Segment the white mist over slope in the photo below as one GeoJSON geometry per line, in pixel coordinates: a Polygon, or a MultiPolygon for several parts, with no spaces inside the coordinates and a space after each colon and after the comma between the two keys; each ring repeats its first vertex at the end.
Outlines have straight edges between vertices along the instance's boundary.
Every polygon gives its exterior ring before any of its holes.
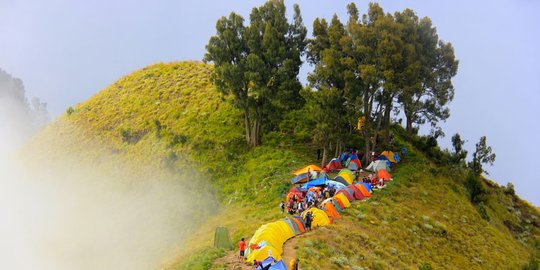
{"type": "MultiPolygon", "coordinates": [[[[70,159],[42,164],[37,164],[15,158],[12,151],[22,144],[22,135],[7,125],[0,125],[0,140],[2,144],[0,155],[0,269],[35,270],[68,270],[155,269],[174,250],[181,245],[183,236],[194,223],[191,214],[192,207],[185,187],[178,181],[152,177],[151,170],[146,173],[138,174],[123,168],[116,168],[113,173],[101,171],[96,164],[86,164],[70,159]],[[128,175],[147,175],[147,177],[132,178],[128,175]]],[[[14,121],[14,115],[4,114],[0,117],[9,117],[14,121]]]]}

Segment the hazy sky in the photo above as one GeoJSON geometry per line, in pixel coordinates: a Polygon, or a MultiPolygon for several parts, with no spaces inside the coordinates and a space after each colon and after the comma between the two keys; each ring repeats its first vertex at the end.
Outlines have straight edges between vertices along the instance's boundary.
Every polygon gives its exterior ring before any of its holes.
{"type": "MultiPolygon", "coordinates": [[[[49,103],[49,111],[56,117],[69,107],[85,100],[124,75],[152,63],[182,60],[201,60],[205,51],[204,46],[215,31],[215,21],[233,10],[247,18],[252,7],[261,5],[264,1],[172,1],[161,0],[147,1],[112,1],[108,0],[86,1],[58,0],[0,0],[0,68],[23,80],[29,96],[36,96],[49,103]]],[[[452,117],[442,125],[447,137],[441,140],[441,145],[448,146],[452,135],[458,131],[469,142],[465,145],[471,153],[480,136],[486,135],[497,156],[495,167],[489,169],[492,177],[502,184],[514,182],[517,192],[524,198],[540,206],[540,179],[534,167],[540,163],[540,143],[537,139],[540,133],[540,108],[537,104],[540,100],[540,2],[535,0],[495,1],[379,1],[387,13],[412,7],[420,17],[429,16],[437,28],[440,39],[453,43],[456,55],[460,62],[458,74],[454,79],[456,90],[455,98],[451,106],[452,117]]],[[[309,28],[316,17],[330,18],[335,12],[346,22],[346,5],[351,1],[321,0],[286,1],[290,15],[292,3],[299,3],[305,23],[309,28]]],[[[362,13],[366,12],[368,1],[355,1],[362,13]]],[[[301,74],[303,81],[310,67],[306,67],[301,74]]]]}

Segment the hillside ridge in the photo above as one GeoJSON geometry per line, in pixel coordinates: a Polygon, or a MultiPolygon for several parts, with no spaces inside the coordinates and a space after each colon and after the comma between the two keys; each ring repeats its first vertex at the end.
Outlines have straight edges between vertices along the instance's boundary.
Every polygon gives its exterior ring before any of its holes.
{"type": "MultiPolygon", "coordinates": [[[[212,249],[213,231],[216,226],[226,226],[230,231],[234,243],[242,237],[249,237],[261,225],[280,218],[278,204],[290,187],[291,172],[307,164],[319,162],[310,143],[305,141],[304,134],[273,133],[263,138],[263,146],[252,148],[245,147],[241,112],[227,102],[228,97],[220,95],[215,89],[210,79],[213,69],[211,65],[193,62],[176,62],[151,65],[123,77],[88,100],[72,108],[30,141],[24,152],[39,161],[69,156],[87,162],[114,167],[108,161],[112,159],[136,172],[139,167],[151,168],[152,173],[174,175],[193,169],[205,177],[204,181],[191,181],[191,188],[200,192],[196,201],[210,201],[211,210],[205,210],[197,225],[192,228],[184,245],[160,267],[170,269],[224,269],[224,265],[214,264],[215,260],[226,255],[225,251],[212,249]]],[[[395,181],[369,201],[355,204],[345,212],[341,221],[300,239],[296,248],[303,269],[416,269],[421,266],[450,269],[495,269],[503,264],[510,269],[521,269],[534,254],[534,244],[539,242],[539,211],[497,185],[490,186],[486,210],[490,220],[483,218],[469,200],[468,192],[464,184],[466,173],[460,169],[437,165],[407,141],[402,128],[394,126],[393,131],[396,136],[396,148],[406,147],[411,151],[394,174],[395,181]]]]}

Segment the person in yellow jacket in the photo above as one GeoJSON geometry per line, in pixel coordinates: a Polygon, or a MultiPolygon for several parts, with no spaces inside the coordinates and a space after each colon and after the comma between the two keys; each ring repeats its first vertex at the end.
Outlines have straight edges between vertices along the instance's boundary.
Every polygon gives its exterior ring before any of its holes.
{"type": "Polygon", "coordinates": [[[289,266],[289,270],[298,270],[299,259],[296,258],[295,260],[294,258],[290,260],[289,266]]]}

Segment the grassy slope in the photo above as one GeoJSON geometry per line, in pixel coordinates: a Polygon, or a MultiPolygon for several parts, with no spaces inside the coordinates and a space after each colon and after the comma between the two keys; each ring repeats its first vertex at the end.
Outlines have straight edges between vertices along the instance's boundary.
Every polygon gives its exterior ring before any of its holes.
{"type": "MultiPolygon", "coordinates": [[[[213,205],[214,197],[220,206],[219,210],[196,214],[203,222],[192,234],[186,245],[166,267],[173,269],[208,269],[215,258],[223,255],[223,251],[215,251],[211,248],[214,226],[225,225],[230,229],[234,242],[242,236],[249,237],[261,224],[278,219],[277,203],[289,187],[288,180],[292,170],[309,162],[308,149],[303,146],[287,147],[265,146],[250,150],[244,146],[241,113],[222,99],[213,88],[209,78],[212,71],[212,66],[193,62],[151,65],[124,77],[99,93],[88,101],[76,106],[73,113],[64,115],[35,138],[27,147],[38,160],[69,155],[85,161],[113,168],[119,164],[133,168],[136,173],[140,167],[151,168],[152,173],[175,175],[194,169],[203,175],[191,188],[200,191],[200,196],[195,198],[196,204],[213,205]]],[[[302,240],[299,252],[305,269],[334,268],[362,265],[371,268],[409,268],[425,262],[435,266],[449,265],[456,267],[489,268],[498,264],[516,268],[526,262],[529,251],[508,230],[500,216],[516,225],[522,224],[523,218],[508,218],[506,209],[495,203],[491,215],[495,217],[487,224],[469,202],[463,185],[445,169],[437,168],[420,155],[410,156],[395,174],[396,183],[368,202],[362,202],[346,213],[344,219],[331,227],[319,231],[302,240]],[[346,238],[354,241],[337,241],[346,238]]],[[[497,193],[501,199],[513,201],[497,193]]],[[[526,238],[532,235],[521,235],[526,238]]]]}
{"type": "MultiPolygon", "coordinates": [[[[507,228],[499,226],[502,219],[511,219],[512,214],[505,213],[498,216],[493,211],[491,222],[482,219],[475,208],[469,203],[467,192],[456,172],[445,168],[436,167],[422,156],[411,153],[393,175],[396,181],[370,199],[356,204],[344,214],[344,218],[332,226],[303,239],[300,243],[299,254],[305,259],[302,269],[364,269],[415,269],[422,265],[429,265],[436,269],[519,269],[526,264],[532,248],[517,241],[515,235],[509,232],[507,228]]],[[[492,204],[494,209],[501,210],[506,202],[499,202],[494,196],[492,204]]],[[[535,230],[538,239],[538,226],[535,230]]],[[[537,227],[540,220],[536,217],[537,227]]],[[[531,207],[523,207],[529,211],[531,207]]]]}

